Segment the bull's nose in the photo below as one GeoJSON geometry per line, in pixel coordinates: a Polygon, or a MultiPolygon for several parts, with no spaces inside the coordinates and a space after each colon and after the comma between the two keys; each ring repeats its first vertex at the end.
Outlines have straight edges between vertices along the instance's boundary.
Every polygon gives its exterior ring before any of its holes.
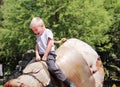
{"type": "Polygon", "coordinates": [[[93,74],[97,72],[97,70],[95,70],[92,72],[93,74]]]}

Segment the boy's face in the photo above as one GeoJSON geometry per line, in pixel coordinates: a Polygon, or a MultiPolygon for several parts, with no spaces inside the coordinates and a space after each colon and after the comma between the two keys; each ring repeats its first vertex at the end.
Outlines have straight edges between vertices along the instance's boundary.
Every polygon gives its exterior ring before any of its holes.
{"type": "Polygon", "coordinates": [[[32,31],[37,35],[42,35],[42,33],[43,33],[45,28],[44,27],[43,25],[39,25],[41,26],[33,27],[32,26],[32,31]]]}

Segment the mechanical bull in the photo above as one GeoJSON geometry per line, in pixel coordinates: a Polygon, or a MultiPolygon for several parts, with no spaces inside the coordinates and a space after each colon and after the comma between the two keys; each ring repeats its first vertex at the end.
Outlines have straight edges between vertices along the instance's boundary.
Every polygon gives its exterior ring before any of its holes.
{"type": "MultiPolygon", "coordinates": [[[[60,68],[68,79],[77,87],[101,87],[103,86],[104,76],[104,71],[102,63],[99,56],[93,48],[84,42],[80,40],[72,38],[68,40],[63,44],[56,50],[57,57],[56,58],[56,66],[60,68]]],[[[43,87],[49,84],[50,81],[52,77],[47,69],[45,62],[41,61],[40,62],[36,62],[28,64],[24,70],[23,69],[23,74],[17,78],[10,80],[4,84],[4,87],[43,87]]],[[[59,87],[58,83],[57,85],[55,79],[52,79],[52,83],[53,82],[55,87],[59,87]]],[[[64,83],[63,85],[62,83],[62,87],[65,87],[64,83]]]]}

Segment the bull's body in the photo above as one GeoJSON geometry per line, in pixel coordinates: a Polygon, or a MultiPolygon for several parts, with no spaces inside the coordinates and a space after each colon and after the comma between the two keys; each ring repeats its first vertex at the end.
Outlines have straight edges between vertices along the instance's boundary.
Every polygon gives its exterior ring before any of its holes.
{"type": "MultiPolygon", "coordinates": [[[[56,50],[57,57],[56,58],[56,65],[62,70],[66,77],[72,81],[76,87],[102,87],[102,83],[104,79],[104,74],[103,67],[100,59],[99,58],[98,54],[87,44],[82,41],[81,41],[77,39],[70,39],[68,40],[56,50]]],[[[36,63],[28,64],[28,65],[23,71],[24,73],[28,73],[33,72],[32,75],[33,76],[26,74],[27,75],[22,75],[16,79],[11,80],[7,82],[4,86],[5,87],[15,87],[17,85],[21,85],[18,83],[23,83],[25,84],[24,87],[42,87],[42,85],[46,85],[48,84],[50,80],[50,76],[49,74],[46,66],[45,63],[38,62],[34,62],[36,63]],[[27,76],[27,79],[24,77],[27,76]],[[38,73],[33,73],[36,72],[38,73]],[[10,86],[11,85],[13,86],[10,86]]]]}

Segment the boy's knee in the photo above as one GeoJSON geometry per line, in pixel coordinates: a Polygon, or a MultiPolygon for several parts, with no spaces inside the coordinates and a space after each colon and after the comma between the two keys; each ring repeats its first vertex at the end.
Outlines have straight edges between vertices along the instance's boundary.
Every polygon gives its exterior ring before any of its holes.
{"type": "Polygon", "coordinates": [[[49,71],[54,72],[59,70],[55,67],[49,67],[51,66],[48,67],[49,71]]]}

